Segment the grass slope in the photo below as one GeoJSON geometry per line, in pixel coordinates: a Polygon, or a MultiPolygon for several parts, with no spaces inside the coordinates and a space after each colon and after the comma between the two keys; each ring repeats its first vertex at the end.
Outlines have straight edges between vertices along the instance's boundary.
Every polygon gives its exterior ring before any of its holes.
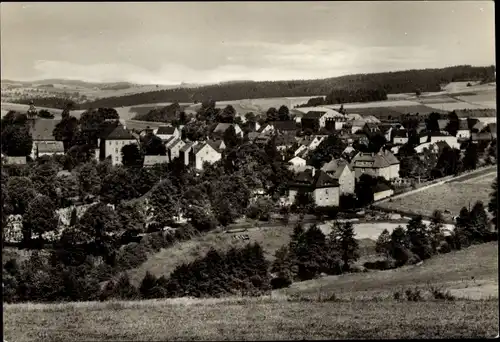
{"type": "MultiPolygon", "coordinates": [[[[429,300],[424,302],[402,302],[391,299],[367,300],[342,300],[333,302],[307,301],[290,301],[288,297],[276,291],[272,295],[255,298],[193,299],[187,298],[126,302],[97,302],[54,304],[17,304],[4,306],[4,335],[6,340],[21,342],[44,340],[50,341],[91,340],[109,341],[115,340],[239,340],[379,338],[427,338],[494,337],[498,332],[498,299],[491,299],[474,301],[461,299],[451,302],[429,300]]],[[[491,280],[498,286],[497,275],[498,243],[488,243],[434,258],[419,267],[325,278],[297,284],[287,291],[304,295],[311,294],[315,297],[319,285],[326,295],[330,292],[342,295],[347,292],[358,294],[371,290],[389,292],[396,288],[417,285],[429,281],[444,283],[475,275],[478,281],[491,280]]]]}

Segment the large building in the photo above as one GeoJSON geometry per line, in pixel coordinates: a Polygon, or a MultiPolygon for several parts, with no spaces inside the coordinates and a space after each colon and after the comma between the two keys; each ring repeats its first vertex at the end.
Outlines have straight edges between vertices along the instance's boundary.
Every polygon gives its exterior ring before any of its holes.
{"type": "Polygon", "coordinates": [[[285,201],[286,204],[293,204],[298,193],[311,193],[316,206],[338,206],[340,197],[339,183],[323,171],[312,168],[299,173],[297,175],[293,181],[289,185],[289,194],[285,201]]]}
{"type": "Polygon", "coordinates": [[[346,160],[342,159],[332,159],[330,162],[325,164],[321,169],[334,179],[338,181],[340,190],[340,195],[345,194],[353,194],[355,191],[355,179],[356,179],[354,171],[351,168],[346,160]]]}
{"type": "Polygon", "coordinates": [[[392,152],[382,149],[377,153],[368,153],[360,152],[355,156],[351,162],[351,166],[354,170],[356,178],[357,180],[363,174],[367,174],[376,177],[382,177],[388,180],[399,178],[399,169],[400,165],[399,161],[392,152]]]}
{"type": "Polygon", "coordinates": [[[138,142],[136,138],[125,127],[120,124],[113,128],[109,134],[104,134],[98,143],[100,147],[101,151],[101,155],[105,158],[110,158],[113,165],[122,165],[122,148],[127,145],[132,144],[137,144],[138,142]]]}

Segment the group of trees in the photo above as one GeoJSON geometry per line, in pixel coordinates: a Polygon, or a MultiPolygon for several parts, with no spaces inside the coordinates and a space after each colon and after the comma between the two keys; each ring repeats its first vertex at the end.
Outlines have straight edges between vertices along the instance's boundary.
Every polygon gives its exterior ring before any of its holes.
{"type": "Polygon", "coordinates": [[[342,222],[334,221],[331,227],[331,232],[326,237],[320,229],[314,224],[306,230],[300,222],[296,225],[291,236],[291,240],[289,244],[282,247],[275,252],[275,259],[271,271],[275,274],[275,278],[270,282],[274,288],[288,286],[293,280],[307,280],[312,279],[318,276],[322,273],[329,274],[339,274],[350,270],[353,262],[359,258],[358,243],[354,237],[355,233],[351,222],[342,222]]]}
{"type": "Polygon", "coordinates": [[[33,142],[30,131],[28,119],[26,114],[21,114],[14,111],[9,111],[1,120],[1,151],[8,156],[27,156],[31,154],[33,142]]]}
{"type": "Polygon", "coordinates": [[[464,207],[457,218],[455,228],[449,235],[445,235],[443,229],[445,221],[442,214],[438,209],[434,212],[427,226],[422,220],[422,216],[417,216],[411,219],[406,228],[399,226],[390,233],[386,230],[383,231],[377,240],[376,247],[376,252],[385,258],[381,265],[370,265],[375,267],[379,267],[384,269],[396,267],[408,264],[413,264],[430,258],[439,253],[445,253],[467,247],[473,244],[478,244],[488,242],[497,239],[497,233],[492,231],[487,218],[487,214],[482,202],[478,201],[473,207],[470,212],[464,207]]]}

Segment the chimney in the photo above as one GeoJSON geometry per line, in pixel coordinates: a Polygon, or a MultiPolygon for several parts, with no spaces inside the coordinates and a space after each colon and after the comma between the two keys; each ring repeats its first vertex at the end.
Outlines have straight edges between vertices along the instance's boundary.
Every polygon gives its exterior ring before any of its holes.
{"type": "Polygon", "coordinates": [[[312,177],[314,177],[315,176],[316,168],[312,168],[312,177]]]}

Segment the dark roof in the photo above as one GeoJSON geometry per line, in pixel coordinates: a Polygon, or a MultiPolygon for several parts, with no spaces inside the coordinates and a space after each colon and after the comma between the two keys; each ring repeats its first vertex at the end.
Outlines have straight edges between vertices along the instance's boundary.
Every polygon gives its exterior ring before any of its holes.
{"type": "Polygon", "coordinates": [[[302,118],[305,119],[318,119],[322,117],[322,116],[327,113],[324,111],[310,111],[305,114],[304,114],[302,118]]]}
{"type": "Polygon", "coordinates": [[[391,190],[391,188],[386,184],[382,182],[379,182],[373,186],[372,189],[373,192],[376,193],[384,191],[391,190]]]}
{"type": "Polygon", "coordinates": [[[54,141],[56,140],[53,135],[53,131],[56,126],[61,120],[45,119],[36,119],[31,127],[32,140],[37,140],[54,141]]]}
{"type": "Polygon", "coordinates": [[[106,136],[105,140],[131,140],[136,139],[130,132],[122,126],[118,125],[117,127],[112,130],[110,134],[106,136]]]}
{"type": "Polygon", "coordinates": [[[492,140],[492,133],[488,132],[483,132],[481,133],[472,133],[471,136],[471,140],[474,141],[487,141],[492,140]]]}
{"type": "Polygon", "coordinates": [[[212,140],[208,140],[207,143],[212,148],[219,153],[222,153],[220,146],[222,142],[221,140],[214,141],[212,140]]]}
{"type": "Polygon", "coordinates": [[[439,142],[434,143],[437,147],[440,152],[446,147],[449,148],[451,148],[449,144],[445,141],[437,141],[439,142]]]}
{"type": "Polygon", "coordinates": [[[220,123],[215,127],[214,132],[225,132],[228,128],[232,126],[234,124],[228,123],[220,123]]]}
{"type": "Polygon", "coordinates": [[[466,119],[464,120],[459,120],[459,126],[458,130],[469,130],[469,128],[467,120],[466,119]]]}
{"type": "Polygon", "coordinates": [[[274,127],[276,130],[285,131],[296,131],[297,129],[296,122],[292,120],[287,120],[289,121],[276,121],[270,122],[274,127]]]}
{"type": "Polygon", "coordinates": [[[407,137],[407,133],[406,130],[395,130],[393,134],[393,137],[407,137]]]}
{"type": "Polygon", "coordinates": [[[276,138],[276,145],[279,146],[288,145],[292,145],[297,141],[294,136],[284,134],[282,135],[278,135],[276,138]]]}
{"type": "Polygon", "coordinates": [[[366,122],[365,124],[367,128],[372,129],[376,129],[378,130],[379,128],[377,124],[370,122],[366,122]]]}
{"type": "Polygon", "coordinates": [[[168,135],[174,134],[175,130],[175,127],[169,126],[160,126],[158,129],[156,134],[159,135],[159,134],[168,135]]]}
{"type": "Polygon", "coordinates": [[[445,119],[441,119],[439,120],[438,121],[438,125],[440,130],[444,130],[446,127],[449,121],[450,120],[445,119]]]}
{"type": "Polygon", "coordinates": [[[186,145],[183,146],[180,150],[180,151],[185,152],[192,148],[195,144],[195,142],[187,142],[186,145]]]}
{"type": "Polygon", "coordinates": [[[252,141],[256,139],[260,134],[259,132],[249,132],[247,136],[250,141],[252,141]]]}
{"type": "Polygon", "coordinates": [[[146,166],[164,163],[168,163],[168,156],[164,155],[145,155],[143,165],[146,166]]]}
{"type": "Polygon", "coordinates": [[[329,176],[328,174],[323,171],[319,170],[315,170],[315,173],[313,177],[313,170],[309,169],[304,170],[306,171],[299,172],[294,180],[290,185],[291,187],[308,188],[312,190],[319,188],[332,187],[338,187],[339,185],[338,181],[329,176]]]}

